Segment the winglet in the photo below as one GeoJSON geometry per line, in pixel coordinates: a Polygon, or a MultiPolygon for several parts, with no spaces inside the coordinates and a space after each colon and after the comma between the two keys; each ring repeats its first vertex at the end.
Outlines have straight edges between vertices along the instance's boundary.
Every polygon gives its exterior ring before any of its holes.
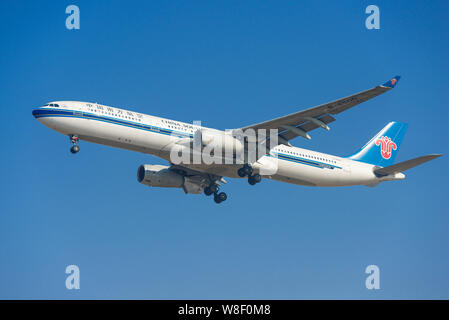
{"type": "Polygon", "coordinates": [[[394,88],[398,81],[400,80],[401,76],[395,76],[394,78],[388,81],[381,85],[384,87],[393,88],[394,88]]]}

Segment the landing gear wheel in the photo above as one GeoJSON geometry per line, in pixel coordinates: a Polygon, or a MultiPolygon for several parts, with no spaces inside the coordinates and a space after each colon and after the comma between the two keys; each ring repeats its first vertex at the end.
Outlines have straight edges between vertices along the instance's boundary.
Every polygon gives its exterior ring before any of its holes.
{"type": "Polygon", "coordinates": [[[252,167],[248,164],[243,164],[245,165],[241,168],[237,170],[239,171],[237,172],[240,177],[251,176],[251,175],[253,171],[252,167]]]}
{"type": "Polygon", "coordinates": [[[251,175],[253,171],[251,167],[249,165],[245,164],[243,168],[242,167],[244,174],[245,172],[245,176],[251,176],[251,175]]]}
{"type": "Polygon", "coordinates": [[[214,193],[209,186],[208,186],[204,188],[204,194],[207,196],[209,196],[213,194],[214,193]]]}
{"type": "Polygon", "coordinates": [[[220,200],[222,202],[226,200],[227,200],[227,194],[224,192],[222,192],[218,194],[218,197],[220,200]]]}
{"type": "Polygon", "coordinates": [[[261,177],[259,173],[258,175],[257,173],[253,175],[248,177],[248,181],[250,185],[254,185],[260,182],[261,182],[262,177],[261,177]]]}
{"type": "Polygon", "coordinates": [[[204,188],[204,194],[207,196],[209,196],[213,194],[217,194],[219,189],[217,185],[216,184],[212,184],[204,188]]]}
{"type": "Polygon", "coordinates": [[[80,149],[80,147],[78,145],[78,141],[79,139],[77,135],[70,135],[69,137],[71,142],[73,145],[70,150],[72,154],[78,153],[80,149]]]}
{"type": "Polygon", "coordinates": [[[257,174],[255,174],[251,176],[253,180],[257,183],[261,182],[262,179],[261,175],[256,173],[257,174]]]}
{"type": "Polygon", "coordinates": [[[226,193],[222,192],[214,195],[214,200],[217,204],[222,202],[226,200],[227,198],[227,197],[226,193]]]}
{"type": "Polygon", "coordinates": [[[219,189],[217,185],[213,184],[214,185],[210,185],[208,188],[211,190],[212,193],[217,193],[219,189]]]}
{"type": "Polygon", "coordinates": [[[72,146],[70,150],[72,154],[74,154],[78,152],[79,152],[80,148],[78,145],[73,145],[75,146],[72,146]]]}

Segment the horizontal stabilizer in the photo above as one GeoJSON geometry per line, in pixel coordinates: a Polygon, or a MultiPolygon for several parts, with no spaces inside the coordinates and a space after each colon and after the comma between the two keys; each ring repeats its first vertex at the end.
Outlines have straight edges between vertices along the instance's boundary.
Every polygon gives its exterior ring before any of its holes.
{"type": "Polygon", "coordinates": [[[397,173],[402,172],[439,157],[443,155],[441,154],[429,154],[431,155],[427,155],[412,159],[402,162],[389,166],[382,168],[375,169],[374,172],[379,177],[397,173]]]}

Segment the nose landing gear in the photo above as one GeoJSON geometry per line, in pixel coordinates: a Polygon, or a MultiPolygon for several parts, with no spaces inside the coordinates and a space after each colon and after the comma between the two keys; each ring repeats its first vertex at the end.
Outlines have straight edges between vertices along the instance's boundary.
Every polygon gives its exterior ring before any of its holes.
{"type": "Polygon", "coordinates": [[[70,149],[71,153],[74,154],[75,154],[80,151],[80,148],[78,144],[79,139],[77,135],[70,135],[69,137],[71,142],[73,145],[70,149]]]}

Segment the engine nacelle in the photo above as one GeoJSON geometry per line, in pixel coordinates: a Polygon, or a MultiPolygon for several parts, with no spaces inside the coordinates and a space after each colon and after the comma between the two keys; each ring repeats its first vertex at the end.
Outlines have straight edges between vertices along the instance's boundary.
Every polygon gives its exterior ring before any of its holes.
{"type": "Polygon", "coordinates": [[[181,175],[171,170],[170,171],[168,166],[158,165],[152,165],[147,164],[139,166],[137,173],[137,178],[138,182],[150,186],[159,187],[178,188],[182,187],[184,183],[184,177],[181,175]]]}

